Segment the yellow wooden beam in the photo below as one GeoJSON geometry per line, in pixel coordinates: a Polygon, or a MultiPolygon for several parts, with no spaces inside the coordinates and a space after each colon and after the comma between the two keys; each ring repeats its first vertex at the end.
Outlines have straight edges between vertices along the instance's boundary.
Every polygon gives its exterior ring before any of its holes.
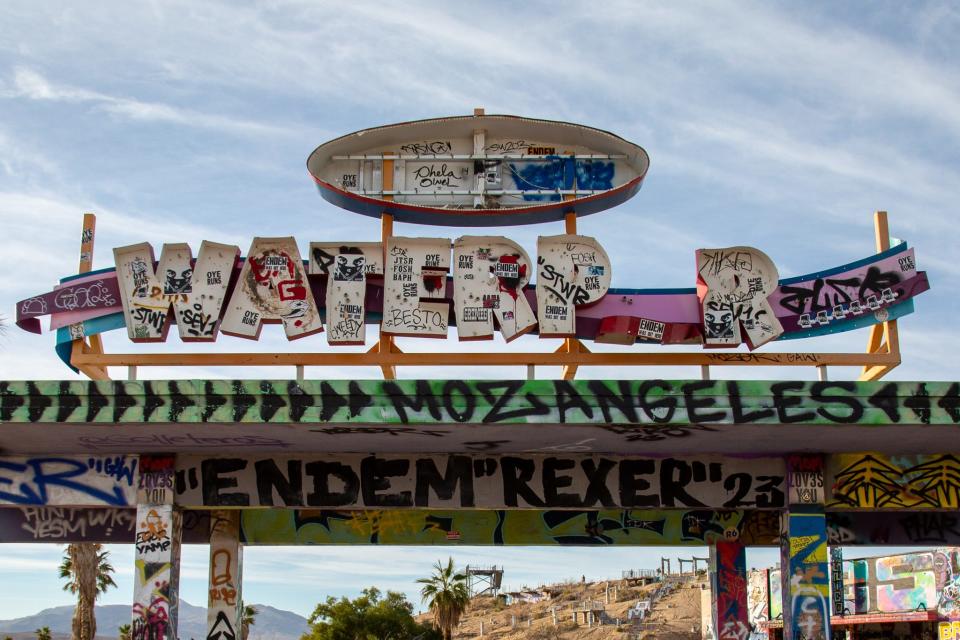
{"type": "MultiPolygon", "coordinates": [[[[882,367],[865,365],[862,369],[859,380],[874,380],[879,379],[901,363],[897,320],[893,319],[871,327],[866,349],[869,354],[885,354],[891,357],[891,364],[882,367]]],[[[888,215],[886,211],[875,211],[874,216],[875,238],[875,245],[877,253],[882,253],[890,248],[890,239],[888,215]]]]}
{"type": "Polygon", "coordinates": [[[833,353],[771,353],[719,352],[661,353],[651,352],[631,353],[587,352],[583,351],[552,353],[547,352],[503,353],[404,353],[395,348],[387,350],[382,341],[377,352],[325,353],[162,353],[158,354],[132,353],[108,354],[74,353],[73,365],[114,366],[377,366],[384,367],[407,366],[521,366],[531,364],[539,366],[760,366],[895,366],[900,363],[897,354],[833,353]]]}

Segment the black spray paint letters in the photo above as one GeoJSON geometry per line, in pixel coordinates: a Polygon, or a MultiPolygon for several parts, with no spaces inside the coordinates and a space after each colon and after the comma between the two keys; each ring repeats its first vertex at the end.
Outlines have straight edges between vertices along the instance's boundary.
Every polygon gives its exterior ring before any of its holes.
{"type": "Polygon", "coordinates": [[[714,423],[800,423],[823,422],[846,424],[858,422],[867,410],[882,409],[893,422],[925,418],[907,399],[902,406],[912,413],[902,416],[898,405],[901,385],[892,382],[870,397],[856,396],[857,384],[846,382],[781,382],[770,385],[771,406],[753,408],[748,405],[737,382],[695,381],[678,385],[665,380],[629,381],[589,381],[587,394],[566,380],[552,381],[553,394],[549,396],[526,391],[524,381],[470,381],[450,380],[437,394],[426,381],[417,381],[415,390],[410,392],[394,382],[383,382],[383,389],[401,423],[417,422],[421,418],[436,421],[498,423],[539,416],[561,422],[595,421],[595,415],[606,423],[657,424],[684,422],[699,424],[714,423]]]}
{"type": "Polygon", "coordinates": [[[377,456],[346,456],[219,458],[184,456],[178,457],[176,485],[177,503],[187,507],[266,507],[275,506],[319,508],[348,507],[385,508],[542,508],[549,509],[689,507],[704,508],[782,508],[785,504],[784,462],[777,458],[762,458],[745,461],[719,458],[689,459],[628,459],[594,456],[483,456],[479,455],[377,456]]]}

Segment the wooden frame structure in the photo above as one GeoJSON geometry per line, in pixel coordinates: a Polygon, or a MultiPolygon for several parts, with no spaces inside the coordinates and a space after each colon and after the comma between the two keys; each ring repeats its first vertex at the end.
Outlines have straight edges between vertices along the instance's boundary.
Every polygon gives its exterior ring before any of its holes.
{"type": "MultiPolygon", "coordinates": [[[[195,353],[105,353],[99,334],[72,341],[71,364],[93,380],[109,379],[108,367],[128,367],[133,378],[137,367],[172,366],[294,366],[300,379],[306,366],[373,366],[381,368],[384,378],[395,379],[397,366],[526,366],[530,378],[536,366],[561,366],[563,379],[573,379],[581,366],[700,366],[702,376],[708,379],[710,366],[786,366],[817,367],[821,379],[825,379],[829,365],[862,367],[859,380],[878,380],[901,363],[897,320],[888,320],[872,327],[866,350],[862,353],[762,352],[747,353],[733,350],[711,350],[681,353],[638,353],[592,352],[580,339],[566,338],[555,352],[405,353],[395,344],[393,336],[381,335],[380,340],[366,352],[332,353],[268,353],[242,352],[201,354],[195,353]]],[[[87,212],[84,216],[79,273],[88,273],[92,267],[96,219],[94,214],[87,212]]],[[[880,253],[890,248],[888,220],[886,211],[877,211],[874,215],[876,250],[880,253]]],[[[393,216],[385,213],[381,219],[383,247],[393,234],[393,216]]],[[[576,213],[566,214],[565,233],[576,234],[576,213]]],[[[383,175],[393,176],[386,166],[383,175]]]]}

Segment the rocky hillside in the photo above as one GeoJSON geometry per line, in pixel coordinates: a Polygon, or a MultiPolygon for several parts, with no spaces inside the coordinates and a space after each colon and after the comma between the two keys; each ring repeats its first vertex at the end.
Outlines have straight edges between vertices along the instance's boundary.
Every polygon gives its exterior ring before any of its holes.
{"type": "MultiPolygon", "coordinates": [[[[699,640],[701,620],[701,589],[707,584],[704,576],[686,578],[663,590],[659,583],[643,585],[636,582],[615,581],[588,583],[570,583],[546,586],[509,598],[507,603],[486,596],[474,598],[454,637],[460,639],[481,637],[481,621],[483,625],[483,638],[494,640],[644,640],[648,638],[660,640],[699,640]],[[641,622],[628,618],[628,610],[636,607],[638,602],[649,600],[659,588],[661,597],[653,604],[652,611],[641,622]],[[594,622],[588,622],[583,612],[578,613],[578,623],[573,623],[573,611],[587,603],[598,607],[594,622]]],[[[431,616],[424,614],[420,619],[429,620],[431,616]]]]}

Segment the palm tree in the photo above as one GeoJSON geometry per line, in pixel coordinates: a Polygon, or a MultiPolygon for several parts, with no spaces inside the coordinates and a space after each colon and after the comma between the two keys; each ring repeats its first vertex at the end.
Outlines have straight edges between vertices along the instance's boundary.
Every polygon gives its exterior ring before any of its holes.
{"type": "Polygon", "coordinates": [[[118,627],[118,640],[131,640],[131,624],[125,624],[118,627]]]}
{"type": "Polygon", "coordinates": [[[51,640],[52,636],[50,629],[46,626],[36,629],[35,633],[37,637],[37,640],[51,640]]]}
{"type": "Polygon", "coordinates": [[[77,595],[77,603],[72,621],[72,640],[94,640],[96,633],[96,625],[94,609],[96,599],[110,587],[116,585],[110,574],[115,571],[108,561],[108,552],[103,549],[101,544],[89,543],[79,543],[67,545],[60,569],[60,577],[69,580],[63,589],[77,595]]]}
{"type": "Polygon", "coordinates": [[[241,614],[241,640],[248,640],[249,631],[251,626],[254,626],[256,616],[258,612],[255,606],[251,605],[247,605],[241,600],[240,604],[241,614]]]}
{"type": "Polygon", "coordinates": [[[434,617],[434,627],[442,633],[445,640],[450,640],[454,629],[458,624],[469,603],[469,593],[466,582],[467,576],[462,573],[455,573],[452,556],[446,566],[437,561],[433,575],[428,578],[420,578],[417,582],[425,585],[421,590],[422,602],[428,602],[434,617]]]}

